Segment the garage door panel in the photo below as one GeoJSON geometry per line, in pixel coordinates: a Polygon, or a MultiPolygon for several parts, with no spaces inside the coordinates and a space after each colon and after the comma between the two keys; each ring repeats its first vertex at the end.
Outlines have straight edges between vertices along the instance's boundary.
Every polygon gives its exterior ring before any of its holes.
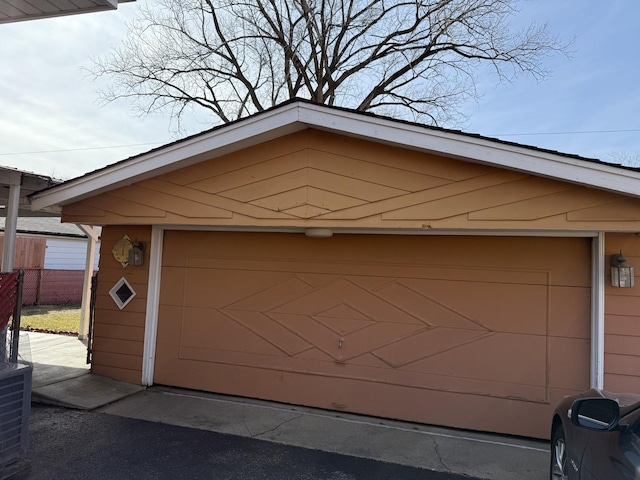
{"type": "Polygon", "coordinates": [[[332,316],[332,310],[338,307],[347,307],[358,318],[367,318],[374,322],[380,321],[404,324],[424,325],[420,320],[394,305],[387,302],[379,297],[376,292],[366,290],[354,284],[349,277],[344,277],[330,285],[326,285],[304,294],[295,299],[279,305],[274,311],[278,313],[284,313],[325,316],[332,316]]]}
{"type": "Polygon", "coordinates": [[[160,291],[160,298],[162,298],[162,305],[175,306],[181,307],[184,303],[185,281],[185,269],[182,267],[168,267],[164,266],[162,270],[162,279],[160,291]]]}
{"type": "Polygon", "coordinates": [[[590,343],[588,340],[565,337],[549,337],[550,353],[550,363],[549,386],[556,388],[573,389],[578,391],[585,390],[589,384],[590,364],[590,343]],[[576,369],[576,365],[581,365],[582,368],[576,369]]]}
{"type": "Polygon", "coordinates": [[[578,391],[588,387],[589,348],[585,341],[571,336],[572,327],[581,335],[588,330],[590,305],[588,279],[574,273],[560,276],[574,279],[576,284],[554,285],[551,279],[574,264],[588,262],[590,251],[588,239],[429,237],[339,235],[319,242],[300,235],[199,232],[166,232],[165,247],[171,260],[180,264],[177,248],[193,245],[182,253],[184,269],[163,268],[163,288],[181,289],[182,300],[173,292],[168,305],[160,304],[155,382],[179,386],[458,427],[546,437],[548,421],[559,391],[578,391]],[[575,310],[570,319],[571,329],[562,324],[562,316],[575,310]],[[560,245],[563,262],[548,252],[560,245]],[[186,280],[167,280],[165,276],[174,274],[186,280]],[[462,412],[450,413],[452,406],[459,406],[462,412]]]}
{"type": "Polygon", "coordinates": [[[311,347],[319,349],[333,359],[337,358],[333,355],[334,345],[337,347],[338,340],[334,332],[322,324],[305,315],[274,313],[270,313],[268,316],[288,331],[293,333],[303,340],[311,347]]]}
{"type": "MultiPolygon", "coordinates": [[[[223,269],[187,268],[185,272],[184,304],[204,308],[221,308],[236,304],[236,309],[252,309],[244,303],[254,302],[255,306],[254,310],[260,311],[265,308],[259,301],[274,302],[264,291],[269,288],[274,288],[275,293],[284,292],[294,297],[299,288],[291,281],[291,275],[287,273],[277,272],[234,270],[223,269]],[[288,287],[291,291],[287,292],[288,287]]],[[[311,290],[309,286],[301,284],[302,289],[311,290]]]]}
{"type": "Polygon", "coordinates": [[[271,312],[269,316],[279,321],[284,325],[288,325],[295,330],[296,328],[296,319],[312,319],[337,334],[342,336],[350,334],[371,326],[375,322],[346,305],[339,305],[319,315],[308,316],[304,315],[290,314],[271,312]],[[339,313],[343,313],[344,317],[336,317],[339,313]]]}
{"type": "Polygon", "coordinates": [[[314,347],[309,348],[309,349],[297,354],[296,357],[302,360],[307,360],[329,362],[335,362],[335,360],[332,356],[318,348],[314,347]]]}
{"type": "MultiPolygon", "coordinates": [[[[332,408],[331,403],[343,403],[341,399],[360,394],[366,395],[367,388],[377,385],[386,385],[397,389],[421,391],[426,397],[421,399],[420,404],[412,405],[407,414],[425,416],[419,410],[426,400],[429,411],[432,407],[429,396],[436,392],[468,396],[467,401],[473,403],[476,396],[505,400],[517,398],[522,405],[548,402],[546,387],[531,385],[516,385],[505,382],[456,377],[397,370],[391,372],[387,369],[355,365],[350,365],[348,369],[341,363],[318,362],[296,358],[288,359],[235,352],[181,347],[180,352],[184,368],[178,378],[171,378],[179,386],[192,388],[193,382],[198,382],[202,390],[202,379],[206,378],[210,385],[215,385],[217,392],[232,393],[231,388],[239,379],[223,376],[220,371],[234,371],[234,367],[241,367],[246,376],[243,380],[250,384],[263,381],[265,377],[278,378],[276,383],[266,384],[264,389],[254,391],[250,396],[288,402],[293,400],[284,398],[281,391],[274,391],[276,384],[300,388],[295,383],[305,377],[315,377],[317,382],[325,384],[329,390],[320,391],[318,385],[313,386],[312,404],[324,408],[332,408]],[[344,385],[345,391],[337,389],[338,384],[344,385]],[[296,381],[287,375],[296,375],[296,381]]],[[[382,408],[391,409],[395,399],[379,399],[382,408]]],[[[434,410],[430,423],[438,423],[438,414],[434,410]]],[[[350,409],[354,410],[355,406],[351,405],[350,409]]],[[[401,418],[396,414],[392,417],[401,418]]]]}
{"type": "MultiPolygon", "coordinates": [[[[291,274],[279,275],[273,271],[265,274],[261,272],[260,276],[261,282],[255,285],[253,289],[242,288],[246,295],[243,299],[232,303],[228,303],[225,308],[233,310],[274,311],[279,311],[281,305],[294,300],[306,294],[313,292],[313,287],[306,283],[300,278],[291,274]]],[[[253,273],[249,274],[242,272],[247,276],[253,276],[253,273]]]]}
{"type": "Polygon", "coordinates": [[[182,326],[182,317],[183,307],[179,306],[161,305],[158,314],[159,322],[163,327],[158,329],[156,342],[161,343],[179,346],[182,326]]]}
{"type": "MultiPolygon", "coordinates": [[[[278,248],[279,244],[273,245],[261,240],[257,240],[251,247],[251,252],[243,255],[221,256],[217,252],[227,250],[229,246],[217,245],[210,241],[210,255],[204,256],[203,248],[191,247],[186,262],[186,268],[218,269],[236,271],[271,272],[275,271],[299,274],[303,272],[319,286],[351,274],[357,269],[358,277],[352,280],[367,289],[374,290],[378,286],[391,282],[398,278],[429,279],[439,281],[450,281],[483,282],[499,284],[525,284],[546,286],[549,282],[549,271],[545,268],[553,265],[537,264],[520,268],[505,268],[489,267],[483,262],[465,264],[469,259],[442,258],[437,251],[432,252],[433,257],[425,257],[425,252],[418,250],[417,252],[407,251],[401,255],[405,261],[398,263],[396,258],[393,262],[375,262],[376,257],[364,261],[356,259],[357,255],[352,254],[340,255],[339,251],[334,253],[336,258],[323,259],[319,261],[316,257],[292,259],[291,257],[297,249],[283,249],[281,257],[269,254],[269,248],[278,248]],[[415,256],[416,260],[421,259],[424,263],[406,263],[406,255],[415,256]],[[261,259],[256,257],[257,253],[276,258],[261,259]],[[258,250],[255,245],[261,245],[258,250]]],[[[372,252],[371,248],[362,248],[362,252],[372,252]]],[[[394,252],[379,252],[384,256],[394,252]]],[[[234,245],[230,247],[236,252],[238,246],[234,245]]]]}
{"type": "Polygon", "coordinates": [[[459,350],[465,345],[475,342],[492,333],[484,331],[443,328],[429,328],[403,339],[399,339],[381,348],[376,349],[373,354],[382,360],[388,365],[394,368],[399,368],[439,354],[448,351],[459,350]]]}
{"type": "MultiPolygon", "coordinates": [[[[548,366],[546,337],[541,336],[521,335],[506,333],[482,336],[457,348],[451,349],[407,366],[407,369],[428,373],[438,374],[461,378],[469,378],[546,388],[548,366]]],[[[539,394],[530,400],[539,400],[539,394]]]]}
{"type": "Polygon", "coordinates": [[[437,326],[466,329],[486,330],[482,325],[451,308],[438,302],[436,293],[428,288],[439,282],[422,282],[406,280],[402,281],[395,281],[375,290],[378,296],[393,305],[399,305],[410,314],[425,324],[433,327],[437,326]]]}
{"type": "Polygon", "coordinates": [[[401,324],[390,322],[370,322],[369,326],[347,335],[341,336],[314,319],[304,315],[288,315],[273,313],[269,315],[287,328],[305,340],[310,344],[326,353],[337,361],[345,361],[391,343],[399,341],[427,328],[423,325],[401,324]]]}
{"type": "Polygon", "coordinates": [[[315,320],[321,323],[339,335],[345,335],[370,326],[372,322],[370,318],[347,305],[341,304],[327,310],[320,315],[312,316],[315,320]]]}
{"type": "Polygon", "coordinates": [[[186,307],[184,309],[180,339],[180,345],[181,353],[187,346],[200,349],[245,352],[249,352],[267,355],[281,355],[282,351],[277,348],[269,341],[220,312],[209,309],[186,307]]]}
{"type": "Polygon", "coordinates": [[[363,354],[372,352],[382,347],[399,343],[404,343],[405,339],[412,338],[417,334],[426,330],[426,326],[411,325],[380,322],[346,336],[339,338],[337,344],[334,338],[330,345],[333,351],[333,355],[340,361],[348,361],[363,354]]]}
{"type": "Polygon", "coordinates": [[[349,360],[349,365],[357,365],[365,367],[371,367],[385,369],[389,367],[388,363],[377,357],[376,357],[374,353],[366,353],[349,360]]]}
{"type": "MultiPolygon", "coordinates": [[[[435,303],[456,314],[458,319],[465,319],[483,329],[490,331],[509,332],[546,335],[546,322],[540,322],[548,317],[547,306],[547,296],[548,290],[546,286],[526,284],[512,284],[475,281],[450,281],[412,280],[402,279],[400,283],[407,284],[413,291],[422,292],[435,303]],[[496,302],[496,298],[506,299],[496,302]]],[[[430,317],[429,322],[440,322],[440,317],[430,317]]],[[[463,326],[469,329],[469,324],[463,326]]]]}
{"type": "MultiPolygon", "coordinates": [[[[176,361],[179,357],[179,345],[174,345],[162,343],[157,343],[156,348],[156,353],[154,369],[154,382],[164,384],[183,386],[185,382],[176,383],[175,379],[181,375],[185,366],[183,362],[176,361]]],[[[188,373],[182,377],[188,377],[191,375],[188,373]]]]}
{"type": "Polygon", "coordinates": [[[313,346],[307,342],[301,337],[283,327],[277,322],[270,317],[260,312],[246,311],[232,311],[224,309],[224,313],[230,318],[242,325],[249,330],[278,348],[283,353],[287,355],[292,356],[309,349],[313,346]]]}
{"type": "MultiPolygon", "coordinates": [[[[373,367],[366,365],[359,365],[356,360],[347,364],[335,361],[315,360],[307,358],[270,355],[226,349],[201,348],[181,345],[179,353],[180,360],[193,360],[204,363],[199,368],[206,373],[201,381],[210,378],[210,373],[224,365],[239,365],[256,369],[251,375],[256,379],[272,371],[279,371],[283,373],[296,373],[316,376],[324,378],[349,379],[358,382],[382,383],[399,386],[404,386],[427,391],[444,391],[463,394],[490,396],[496,398],[516,398],[536,403],[549,401],[545,384],[540,385],[521,383],[515,383],[511,377],[495,380],[439,373],[421,372],[414,368],[396,369],[373,367]]],[[[182,375],[193,375],[195,372],[183,372],[182,375]]],[[[221,384],[209,385],[208,389],[213,386],[217,389],[221,384]]],[[[326,392],[329,397],[337,393],[326,392]]],[[[267,393],[262,391],[260,396],[267,393]]]]}
{"type": "Polygon", "coordinates": [[[583,287],[570,287],[550,286],[549,293],[550,310],[554,312],[554,316],[550,318],[549,330],[549,334],[553,336],[561,336],[577,338],[589,339],[591,335],[590,325],[591,309],[590,311],[591,299],[591,289],[583,287]]]}

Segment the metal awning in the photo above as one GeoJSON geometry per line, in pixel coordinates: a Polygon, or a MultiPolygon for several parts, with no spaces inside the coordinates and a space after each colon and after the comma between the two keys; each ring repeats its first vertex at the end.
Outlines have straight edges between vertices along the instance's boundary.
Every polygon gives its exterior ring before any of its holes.
{"type": "Polygon", "coordinates": [[[10,201],[12,188],[19,187],[18,204],[18,216],[22,217],[31,216],[59,216],[58,212],[33,212],[27,200],[28,195],[33,193],[62,183],[62,181],[50,177],[16,169],[9,167],[0,166],[0,217],[6,217],[10,201]]]}
{"type": "Polygon", "coordinates": [[[60,16],[111,10],[117,9],[119,3],[131,2],[136,0],[0,0],[0,24],[60,16]]]}

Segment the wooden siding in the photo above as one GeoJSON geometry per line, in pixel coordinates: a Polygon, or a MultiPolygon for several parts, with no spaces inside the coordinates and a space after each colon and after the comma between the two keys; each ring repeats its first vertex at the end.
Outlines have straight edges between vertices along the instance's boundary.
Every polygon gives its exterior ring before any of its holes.
{"type": "MultiPolygon", "coordinates": [[[[60,270],[79,270],[84,271],[86,263],[87,239],[51,238],[47,238],[46,243],[46,252],[44,266],[45,269],[60,270]]],[[[98,270],[99,260],[99,242],[97,242],[95,247],[94,270],[98,270]]]]}
{"type": "Polygon", "coordinates": [[[311,129],[89,198],[63,207],[63,221],[96,224],[137,224],[247,226],[381,228],[492,230],[499,229],[640,231],[640,200],[616,194],[522,173],[370,142],[311,129]]]}
{"type": "Polygon", "coordinates": [[[605,260],[606,286],[605,315],[605,389],[615,392],[626,392],[640,394],[640,238],[634,234],[607,234],[605,245],[606,250],[605,260]],[[611,255],[618,254],[621,249],[624,253],[628,264],[635,267],[635,286],[631,288],[611,288],[609,259],[611,255]]]}
{"type": "Polygon", "coordinates": [[[100,259],[93,334],[93,351],[92,372],[137,384],[141,382],[142,361],[148,277],[148,252],[145,252],[145,264],[141,266],[129,266],[125,268],[115,260],[111,252],[113,245],[125,235],[134,240],[150,242],[151,228],[142,226],[118,227],[111,226],[103,229],[101,245],[103,249],[100,259]],[[136,293],[136,297],[121,311],[110,296],[108,291],[124,276],[136,293]]]}
{"type": "MultiPolygon", "coordinates": [[[[21,268],[26,269],[39,269],[43,268],[45,260],[46,242],[45,238],[21,236],[17,236],[16,241],[14,257],[14,268],[17,269],[21,268]]],[[[0,251],[2,251],[4,239],[4,234],[0,232],[0,251]]]]}

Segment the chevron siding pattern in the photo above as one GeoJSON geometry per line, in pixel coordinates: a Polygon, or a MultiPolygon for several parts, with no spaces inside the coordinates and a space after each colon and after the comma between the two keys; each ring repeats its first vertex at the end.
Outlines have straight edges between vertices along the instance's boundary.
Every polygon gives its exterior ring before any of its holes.
{"type": "Polygon", "coordinates": [[[314,130],[298,133],[86,199],[63,208],[65,221],[108,224],[199,224],[232,226],[267,225],[294,226],[343,226],[372,228],[555,229],[594,229],[598,222],[618,222],[626,228],[640,228],[640,200],[525,174],[374,143],[314,130]]]}

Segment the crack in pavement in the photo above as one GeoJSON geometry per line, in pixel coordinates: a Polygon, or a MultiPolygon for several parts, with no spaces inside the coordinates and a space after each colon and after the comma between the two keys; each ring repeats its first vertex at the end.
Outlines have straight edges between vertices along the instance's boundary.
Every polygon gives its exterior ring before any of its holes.
{"type": "Polygon", "coordinates": [[[438,462],[444,467],[447,473],[451,473],[452,471],[450,467],[444,462],[441,454],[439,451],[439,446],[437,440],[438,439],[432,438],[434,445],[434,450],[437,457],[438,462]]]}
{"type": "Polygon", "coordinates": [[[251,438],[255,438],[266,434],[274,431],[278,429],[284,425],[290,422],[298,419],[304,416],[304,413],[286,420],[280,423],[272,428],[269,429],[251,436],[251,438]]]}
{"type": "Polygon", "coordinates": [[[246,420],[243,416],[242,422],[245,429],[249,437],[253,437],[253,435],[250,430],[246,422],[246,420]]]}

